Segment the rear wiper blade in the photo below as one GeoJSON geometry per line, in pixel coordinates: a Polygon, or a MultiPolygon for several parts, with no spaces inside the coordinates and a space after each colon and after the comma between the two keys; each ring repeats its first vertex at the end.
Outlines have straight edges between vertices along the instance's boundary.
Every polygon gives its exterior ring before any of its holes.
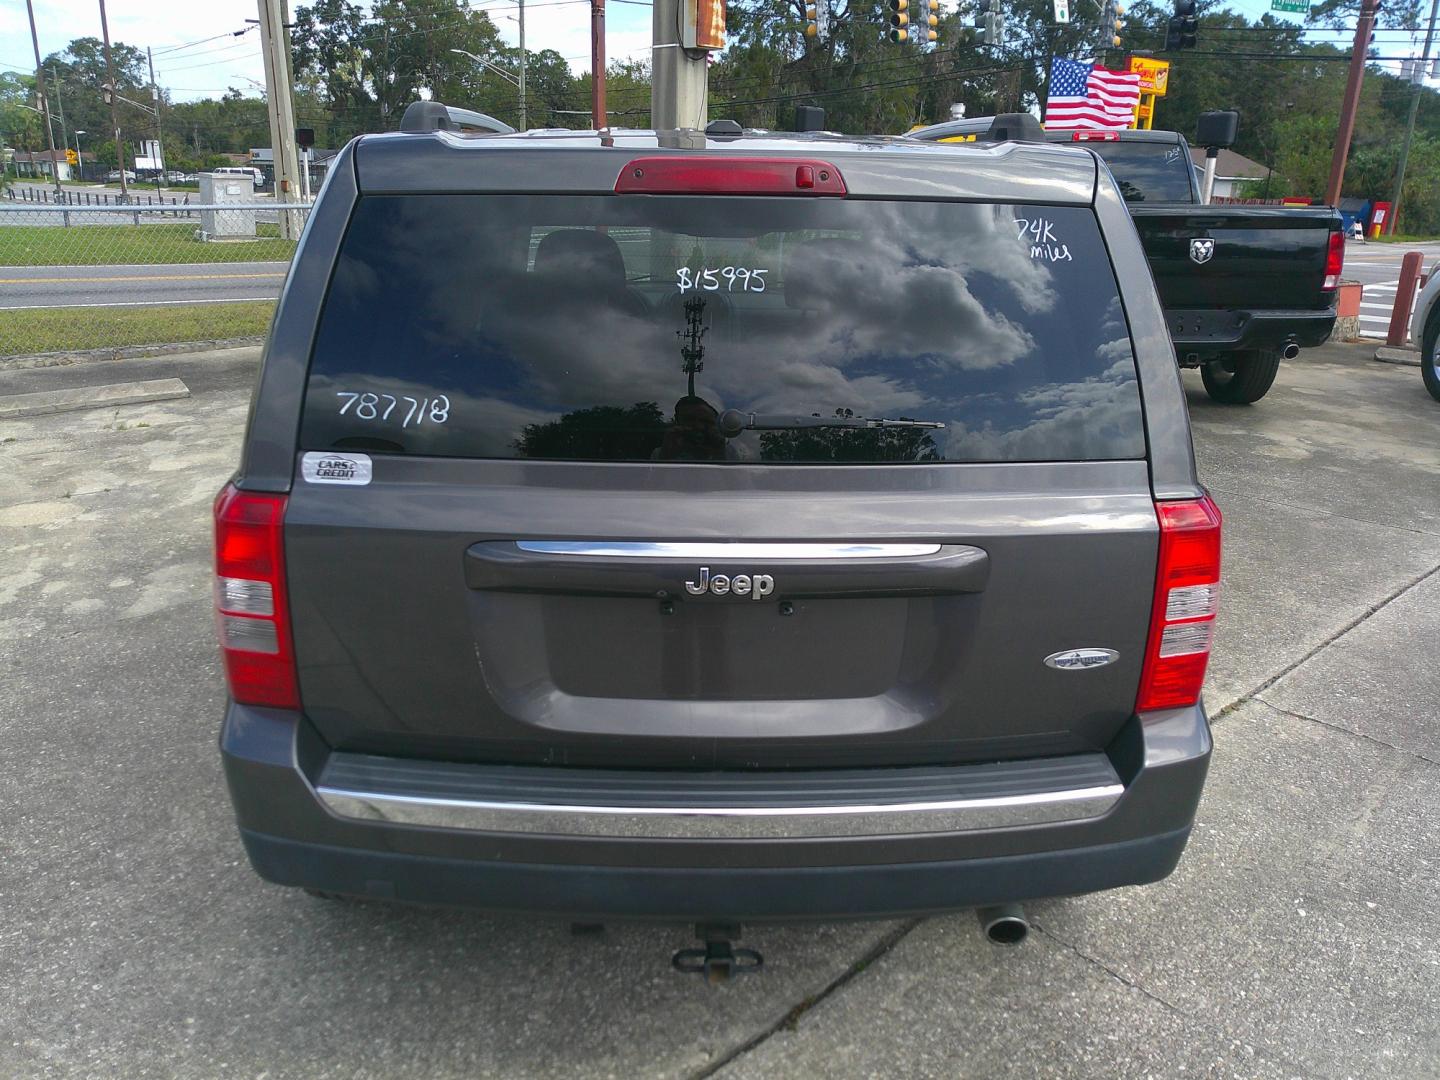
{"type": "Polygon", "coordinates": [[[736,436],[745,430],[788,430],[808,428],[849,428],[864,429],[887,428],[912,428],[943,429],[947,426],[942,422],[917,420],[908,418],[876,418],[857,416],[841,410],[832,416],[781,414],[764,414],[728,409],[719,418],[720,432],[727,438],[736,436]]]}

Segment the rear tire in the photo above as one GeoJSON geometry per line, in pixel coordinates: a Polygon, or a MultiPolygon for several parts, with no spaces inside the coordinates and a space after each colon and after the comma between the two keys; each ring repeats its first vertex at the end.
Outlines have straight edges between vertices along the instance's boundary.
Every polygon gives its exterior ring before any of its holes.
{"type": "Polygon", "coordinates": [[[1440,401],[1440,306],[1430,316],[1425,330],[1421,353],[1421,362],[1422,376],[1427,390],[1435,400],[1440,401]]]}
{"type": "Polygon", "coordinates": [[[1273,350],[1254,350],[1231,354],[1224,359],[1208,361],[1201,366],[1202,381],[1209,396],[1215,401],[1228,404],[1252,403],[1262,399],[1272,386],[1278,372],[1280,354],[1273,350]]]}

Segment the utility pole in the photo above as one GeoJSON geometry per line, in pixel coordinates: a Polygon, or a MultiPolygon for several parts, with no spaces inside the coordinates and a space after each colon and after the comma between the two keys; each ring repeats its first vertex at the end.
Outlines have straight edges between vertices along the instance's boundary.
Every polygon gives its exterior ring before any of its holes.
{"type": "Polygon", "coordinates": [[[37,93],[40,99],[40,110],[50,153],[51,173],[58,202],[62,190],[59,178],[59,162],[56,158],[56,149],[45,90],[43,70],[33,9],[33,0],[27,0],[27,4],[36,66],[37,93]]]}
{"type": "Polygon", "coordinates": [[[109,85],[108,92],[114,142],[120,178],[121,191],[120,200],[123,204],[128,202],[128,187],[126,177],[125,156],[118,116],[118,85],[114,70],[105,4],[105,0],[98,0],[102,24],[104,51],[109,85]]]}
{"type": "Polygon", "coordinates": [[[519,73],[518,96],[520,128],[522,132],[528,130],[526,79],[525,9],[524,0],[518,0],[519,73]]]}
{"type": "Polygon", "coordinates": [[[1394,234],[1402,198],[1403,184],[1423,87],[1424,72],[1429,59],[1436,26],[1437,10],[1440,6],[1440,0],[1432,0],[1428,27],[1424,43],[1421,61],[1414,71],[1407,122],[1399,158],[1390,211],[1385,231],[1389,234],[1394,234]]]}
{"type": "Polygon", "coordinates": [[[58,118],[61,124],[62,136],[62,148],[69,150],[69,133],[66,122],[63,107],[63,101],[61,95],[61,83],[55,73],[55,69],[52,65],[51,72],[51,77],[56,99],[58,118]]]}
{"type": "Polygon", "coordinates": [[[687,6],[686,0],[654,0],[652,23],[652,84],[651,125],[657,131],[683,128],[704,129],[708,114],[707,57],[703,48],[688,47],[681,35],[687,6]]]}
{"type": "MultiPolygon", "coordinates": [[[[605,0],[591,0],[592,119],[595,131],[607,130],[605,71],[606,60],[605,0]]],[[[652,102],[655,93],[652,81],[652,102]]],[[[661,0],[672,4],[676,0],[661,0]]]]}
{"type": "Polygon", "coordinates": [[[1358,18],[1352,53],[1335,146],[1324,202],[1331,206],[1337,206],[1341,196],[1344,174],[1353,133],[1371,32],[1380,0],[1362,0],[1361,10],[1358,18]]]}
{"type": "Polygon", "coordinates": [[[163,150],[163,130],[161,116],[162,105],[155,79],[153,64],[153,57],[150,47],[147,46],[147,59],[149,70],[150,81],[155,112],[156,130],[156,138],[155,155],[159,171],[157,179],[157,189],[161,186],[161,182],[165,180],[165,168],[163,150]]]}
{"type": "MultiPolygon", "coordinates": [[[[288,40],[281,0],[258,0],[259,18],[267,93],[267,107],[273,154],[276,202],[283,203],[294,201],[298,196],[298,158],[295,141],[288,40]]],[[[299,229],[292,213],[283,212],[279,215],[280,233],[283,239],[297,239],[299,229]]]]}

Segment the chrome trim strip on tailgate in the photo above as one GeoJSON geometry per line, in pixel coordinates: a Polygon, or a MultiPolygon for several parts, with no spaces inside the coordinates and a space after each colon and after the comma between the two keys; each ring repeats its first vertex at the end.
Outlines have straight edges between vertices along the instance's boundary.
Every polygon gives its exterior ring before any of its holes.
{"type": "Polygon", "coordinates": [[[938,554],[942,547],[937,543],[839,543],[783,542],[771,543],[715,542],[555,541],[521,540],[515,544],[522,551],[544,554],[614,558],[678,559],[811,560],[891,558],[911,558],[938,554]]]}
{"type": "Polygon", "coordinates": [[[326,806],[341,817],[398,824],[491,832],[658,839],[775,839],[834,836],[869,836],[966,831],[1075,821],[1104,815],[1123,795],[1124,786],[1116,784],[1058,791],[925,802],[779,807],[689,807],[612,806],[484,801],[360,791],[321,785],[315,790],[326,806]]]}

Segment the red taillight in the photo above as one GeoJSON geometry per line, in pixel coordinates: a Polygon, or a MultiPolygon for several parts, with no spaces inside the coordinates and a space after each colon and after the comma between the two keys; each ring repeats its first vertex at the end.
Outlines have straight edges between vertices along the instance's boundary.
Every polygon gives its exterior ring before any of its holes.
{"type": "Polygon", "coordinates": [[[1160,532],[1157,580],[1149,636],[1136,707],[1137,712],[1192,706],[1199,698],[1209,658],[1214,620],[1218,607],[1221,542],[1221,512],[1208,495],[1198,500],[1156,503],[1160,532]]]}
{"type": "Polygon", "coordinates": [[[1120,133],[1113,131],[1101,131],[1086,130],[1073,132],[1072,141],[1080,142],[1095,141],[1120,141],[1120,133]]]}
{"type": "Polygon", "coordinates": [[[1331,232],[1329,240],[1324,282],[1322,288],[1326,290],[1338,289],[1343,267],[1345,238],[1342,232],[1331,232]]]}
{"type": "Polygon", "coordinates": [[[228,483],[215,499],[215,590],[216,623],[231,696],[240,704],[298,709],[300,705],[286,594],[282,529],[287,496],[242,491],[228,483]]]}
{"type": "Polygon", "coordinates": [[[845,196],[847,191],[840,173],[833,164],[815,159],[707,156],[676,156],[635,158],[621,170],[614,187],[616,194],[802,195],[845,196]]]}

